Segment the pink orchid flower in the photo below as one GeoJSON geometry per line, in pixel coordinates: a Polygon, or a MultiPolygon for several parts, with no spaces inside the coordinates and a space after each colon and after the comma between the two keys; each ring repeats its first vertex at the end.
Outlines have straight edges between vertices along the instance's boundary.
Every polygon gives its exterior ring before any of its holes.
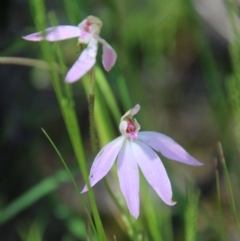
{"type": "Polygon", "coordinates": [[[65,81],[69,83],[73,83],[79,79],[95,65],[97,52],[99,42],[103,45],[103,49],[102,62],[104,67],[108,72],[113,67],[116,61],[117,55],[113,48],[103,39],[99,35],[101,30],[102,24],[101,20],[98,18],[93,16],[89,16],[81,22],[78,26],[62,25],[48,28],[41,32],[34,33],[23,37],[25,40],[32,41],[39,41],[46,40],[52,42],[67,39],[78,37],[78,45],[87,44],[87,48],[83,50],[77,61],[76,61],[72,67],[68,72],[66,76],[65,81]]]}
{"type": "MultiPolygon", "coordinates": [[[[162,153],[161,154],[170,159],[190,165],[197,166],[201,166],[202,164],[189,154],[178,144],[174,140],[167,136],[156,132],[146,131],[139,132],[140,126],[137,121],[137,120],[132,117],[140,110],[140,105],[137,105],[128,111],[121,119],[119,128],[122,135],[105,146],[97,155],[92,165],[89,178],[91,187],[93,186],[107,174],[111,168],[116,158],[118,159],[117,164],[117,169],[121,190],[125,198],[129,210],[132,216],[137,219],[139,215],[139,178],[138,167],[140,168],[147,181],[166,204],[172,206],[177,202],[172,201],[172,190],[170,181],[166,171],[158,155],[154,151],[154,150],[162,153]]],[[[82,193],[88,190],[87,185],[82,189],[82,193]]]]}

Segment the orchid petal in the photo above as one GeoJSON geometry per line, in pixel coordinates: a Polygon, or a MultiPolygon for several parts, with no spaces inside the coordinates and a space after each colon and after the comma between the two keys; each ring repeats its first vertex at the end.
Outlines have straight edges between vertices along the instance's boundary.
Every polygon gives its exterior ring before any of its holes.
{"type": "Polygon", "coordinates": [[[172,139],[166,135],[155,132],[142,131],[144,132],[138,132],[138,139],[143,142],[145,143],[155,150],[162,153],[164,156],[170,159],[190,165],[196,166],[200,166],[204,164],[201,163],[193,157],[177,143],[172,139]]]}
{"type": "Polygon", "coordinates": [[[138,104],[136,104],[133,108],[129,110],[121,117],[121,121],[125,120],[126,119],[132,119],[135,114],[137,114],[140,109],[140,105],[138,104]]]}
{"type": "Polygon", "coordinates": [[[128,208],[132,216],[133,216],[136,220],[139,215],[139,179],[138,168],[136,160],[133,153],[131,145],[132,143],[130,140],[126,139],[124,144],[122,148],[119,153],[118,160],[118,174],[120,185],[121,190],[126,200],[128,208]]]}
{"type": "Polygon", "coordinates": [[[128,126],[128,125],[127,121],[124,120],[120,122],[119,127],[120,132],[127,137],[126,130],[128,126]]]}
{"type": "Polygon", "coordinates": [[[148,182],[157,193],[162,200],[167,204],[171,206],[175,204],[177,202],[172,201],[172,190],[170,181],[164,166],[163,165],[160,159],[156,153],[149,147],[145,144],[139,141],[136,141],[132,143],[133,152],[139,166],[142,171],[143,174],[148,182]]]}
{"type": "Polygon", "coordinates": [[[53,27],[48,28],[41,32],[39,32],[24,36],[23,38],[26,40],[31,41],[40,41],[46,39],[44,40],[51,41],[56,41],[73,38],[75,37],[79,37],[81,32],[79,28],[75,26],[65,25],[53,27]]]}
{"type": "Polygon", "coordinates": [[[87,49],[85,49],[82,53],[79,58],[74,64],[68,72],[65,78],[65,81],[68,83],[72,83],[78,80],[79,79],[91,69],[94,65],[97,59],[89,57],[89,55],[87,49]]]}
{"type": "Polygon", "coordinates": [[[110,71],[114,65],[116,61],[117,57],[117,55],[114,49],[107,43],[105,44],[103,44],[103,49],[102,62],[105,69],[105,70],[110,71]]]}
{"type": "Polygon", "coordinates": [[[81,34],[78,39],[78,43],[79,45],[84,44],[88,44],[92,37],[93,36],[89,33],[85,31],[81,31],[81,34]]]}
{"type": "Polygon", "coordinates": [[[78,28],[82,31],[85,31],[86,25],[88,21],[86,18],[84,19],[78,24],[78,28]]]}
{"type": "MultiPolygon", "coordinates": [[[[106,175],[111,168],[122,146],[123,142],[125,138],[122,135],[111,142],[107,145],[99,152],[94,161],[91,168],[89,178],[91,187],[93,186],[106,175]]],[[[85,186],[82,191],[82,193],[87,191],[88,190],[87,186],[85,186]]]]}
{"type": "Polygon", "coordinates": [[[68,83],[72,83],[76,81],[82,77],[87,72],[92,68],[96,61],[97,50],[98,46],[97,44],[97,40],[96,40],[92,38],[87,47],[81,54],[79,58],[68,72],[65,78],[65,81],[68,83]]]}
{"type": "Polygon", "coordinates": [[[103,45],[103,49],[102,62],[105,69],[105,70],[110,71],[111,69],[114,65],[116,61],[117,57],[117,55],[114,49],[103,39],[98,36],[98,37],[95,38],[103,45]]]}

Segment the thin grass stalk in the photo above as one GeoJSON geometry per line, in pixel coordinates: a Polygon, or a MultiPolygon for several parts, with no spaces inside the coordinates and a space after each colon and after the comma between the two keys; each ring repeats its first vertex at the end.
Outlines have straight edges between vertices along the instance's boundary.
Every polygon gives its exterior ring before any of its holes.
{"type": "Polygon", "coordinates": [[[54,149],[59,157],[65,169],[66,169],[69,176],[78,194],[80,200],[83,206],[90,221],[92,227],[96,234],[96,231],[93,223],[91,217],[91,215],[85,203],[84,199],[83,199],[77,184],[67,164],[62,156],[60,152],[50,137],[44,129],[42,129],[42,130],[44,134],[47,138],[54,149]]]}
{"type": "Polygon", "coordinates": [[[224,173],[226,179],[227,185],[230,201],[232,211],[235,221],[239,235],[240,237],[240,223],[238,218],[238,214],[234,198],[233,192],[229,175],[227,166],[225,160],[221,144],[222,143],[218,142],[218,148],[220,157],[220,161],[221,161],[223,167],[224,173]]]}
{"type": "Polygon", "coordinates": [[[235,0],[225,0],[226,4],[228,8],[229,18],[231,26],[230,44],[229,47],[231,58],[233,66],[234,74],[237,78],[238,80],[238,84],[240,84],[240,71],[239,67],[240,61],[240,54],[239,56],[240,50],[240,45],[239,40],[240,36],[239,27],[239,15],[238,2],[235,0]]]}
{"type": "Polygon", "coordinates": [[[221,241],[224,241],[225,240],[224,236],[223,221],[222,209],[221,204],[221,200],[220,185],[219,174],[219,170],[217,160],[215,160],[215,170],[216,182],[217,198],[218,211],[219,215],[218,214],[219,218],[219,237],[221,241]]]}
{"type": "MultiPolygon", "coordinates": [[[[71,88],[72,85],[68,84],[64,81],[61,87],[63,87],[63,95],[64,97],[61,102],[63,107],[65,110],[65,112],[67,127],[73,147],[75,147],[77,151],[78,150],[83,146],[82,143],[81,138],[78,138],[81,136],[77,118],[76,113],[74,108],[75,104],[74,103],[73,96],[71,88]]],[[[56,53],[57,57],[58,63],[60,67],[62,78],[64,78],[66,74],[67,69],[64,62],[64,58],[60,47],[60,43],[56,42],[54,44],[54,49],[56,53]]],[[[58,25],[58,23],[54,13],[50,13],[52,14],[49,14],[51,23],[54,26],[58,25]]],[[[79,155],[79,159],[84,157],[79,155]]],[[[84,153],[83,148],[80,152],[84,153]]]]}
{"type": "Polygon", "coordinates": [[[195,241],[197,236],[197,224],[198,206],[199,196],[200,196],[199,192],[194,191],[193,187],[190,187],[188,191],[188,199],[187,208],[185,214],[185,240],[188,241],[195,241]]]}
{"type": "MultiPolygon", "coordinates": [[[[0,57],[0,64],[8,64],[21,65],[26,66],[35,67],[48,70],[50,69],[48,63],[46,61],[33,59],[31,58],[13,57],[0,57]]],[[[54,64],[55,67],[57,72],[60,72],[60,69],[58,65],[56,64],[54,64]]]]}
{"type": "Polygon", "coordinates": [[[229,41],[230,41],[229,48],[232,64],[233,68],[233,72],[231,78],[228,79],[228,90],[230,98],[231,103],[233,108],[232,109],[235,116],[236,126],[236,138],[238,145],[237,145],[239,149],[240,144],[240,96],[239,92],[240,86],[240,67],[239,69],[240,63],[240,45],[239,40],[240,36],[239,25],[239,16],[238,5],[237,1],[233,0],[226,0],[226,5],[228,9],[229,21],[230,21],[231,29],[229,41]]]}

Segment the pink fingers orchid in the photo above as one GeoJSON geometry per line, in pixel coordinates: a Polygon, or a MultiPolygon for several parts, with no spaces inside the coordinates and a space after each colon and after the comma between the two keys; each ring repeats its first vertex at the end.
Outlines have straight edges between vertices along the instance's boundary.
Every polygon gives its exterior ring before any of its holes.
{"type": "Polygon", "coordinates": [[[81,22],[78,26],[62,25],[57,26],[48,28],[41,32],[34,33],[23,37],[25,40],[32,41],[39,41],[46,40],[51,42],[73,38],[78,37],[78,45],[87,44],[87,47],[83,51],[77,60],[67,74],[64,80],[68,83],[72,83],[76,81],[82,77],[87,72],[93,67],[96,61],[96,57],[98,48],[98,41],[103,45],[103,50],[102,61],[104,68],[109,72],[116,62],[117,55],[114,49],[103,39],[99,35],[101,30],[102,24],[101,20],[98,18],[93,16],[89,16],[81,22]]]}
{"type": "MultiPolygon", "coordinates": [[[[138,104],[123,115],[120,122],[119,128],[122,135],[108,144],[99,152],[94,161],[91,168],[89,179],[91,188],[108,173],[117,158],[117,169],[121,190],[125,198],[129,210],[132,216],[137,219],[139,215],[139,179],[138,166],[148,182],[156,192],[161,199],[168,205],[172,206],[176,203],[172,199],[172,190],[170,181],[166,171],[158,155],[154,151],[154,150],[162,153],[161,154],[170,159],[190,165],[197,166],[201,166],[202,164],[189,154],[178,144],[174,140],[167,136],[156,132],[146,131],[139,132],[140,126],[137,121],[138,120],[132,118],[140,110],[140,106],[138,104]]],[[[88,190],[87,185],[82,189],[82,193],[88,190]]]]}

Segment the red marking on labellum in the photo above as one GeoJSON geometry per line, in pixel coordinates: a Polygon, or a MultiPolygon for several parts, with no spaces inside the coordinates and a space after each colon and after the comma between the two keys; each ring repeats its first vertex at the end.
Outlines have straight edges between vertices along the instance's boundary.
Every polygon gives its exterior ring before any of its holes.
{"type": "Polygon", "coordinates": [[[89,21],[87,21],[84,27],[84,29],[86,32],[90,32],[89,26],[90,28],[91,24],[89,21]]]}
{"type": "Polygon", "coordinates": [[[136,130],[136,128],[132,120],[128,120],[130,121],[127,121],[128,127],[127,125],[126,133],[134,133],[136,130]]]}

